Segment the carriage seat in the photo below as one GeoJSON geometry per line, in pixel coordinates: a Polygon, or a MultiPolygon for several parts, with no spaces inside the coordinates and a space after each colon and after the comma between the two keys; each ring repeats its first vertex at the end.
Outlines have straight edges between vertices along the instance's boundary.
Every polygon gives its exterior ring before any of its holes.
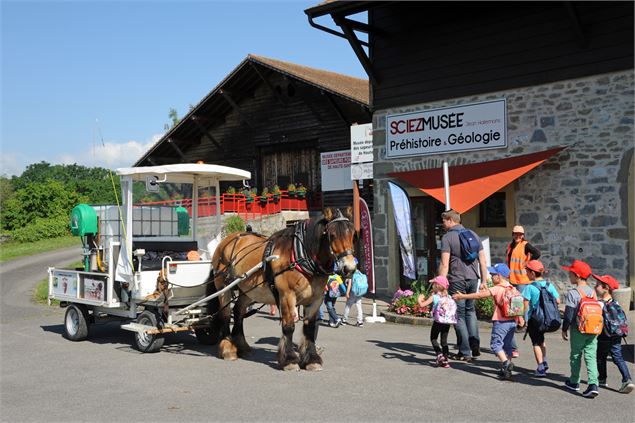
{"type": "MultiPolygon", "coordinates": [[[[135,241],[133,244],[133,251],[137,249],[145,249],[145,255],[141,257],[142,270],[160,270],[163,258],[169,256],[174,260],[187,260],[187,253],[192,250],[198,250],[198,243],[195,241],[135,241]]],[[[135,269],[138,269],[138,264],[136,256],[132,256],[135,269]]]]}

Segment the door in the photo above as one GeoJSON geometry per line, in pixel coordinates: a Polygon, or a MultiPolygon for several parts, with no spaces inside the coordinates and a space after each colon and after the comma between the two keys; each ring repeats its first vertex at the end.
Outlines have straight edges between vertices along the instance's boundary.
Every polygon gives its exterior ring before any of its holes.
{"type": "Polygon", "coordinates": [[[440,237],[442,234],[442,225],[440,214],[443,209],[443,204],[431,197],[427,196],[421,197],[412,197],[412,213],[417,273],[419,279],[430,280],[437,274],[438,265],[440,260],[440,237]]]}

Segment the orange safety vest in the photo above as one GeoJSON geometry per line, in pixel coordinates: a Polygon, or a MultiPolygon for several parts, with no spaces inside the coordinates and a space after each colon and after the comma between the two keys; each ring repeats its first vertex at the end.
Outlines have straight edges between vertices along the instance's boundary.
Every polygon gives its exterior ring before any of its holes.
{"type": "Polygon", "coordinates": [[[510,257],[508,265],[511,271],[509,280],[513,284],[529,284],[530,282],[526,274],[525,265],[530,259],[530,255],[525,253],[525,246],[528,242],[525,239],[517,244],[511,253],[511,257],[509,256],[511,247],[511,242],[507,248],[506,257],[510,257]]]}

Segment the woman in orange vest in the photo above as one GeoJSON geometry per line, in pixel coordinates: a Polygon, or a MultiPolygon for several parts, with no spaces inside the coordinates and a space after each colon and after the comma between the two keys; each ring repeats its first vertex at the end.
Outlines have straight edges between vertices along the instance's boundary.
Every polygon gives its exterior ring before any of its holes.
{"type": "MultiPolygon", "coordinates": [[[[506,262],[511,271],[509,280],[521,293],[527,285],[531,283],[526,274],[526,263],[532,260],[536,260],[541,256],[540,251],[527,242],[524,238],[525,232],[523,226],[517,225],[512,228],[512,241],[508,244],[506,254],[506,262]]],[[[512,357],[517,357],[519,356],[515,339],[512,340],[512,357]]]]}

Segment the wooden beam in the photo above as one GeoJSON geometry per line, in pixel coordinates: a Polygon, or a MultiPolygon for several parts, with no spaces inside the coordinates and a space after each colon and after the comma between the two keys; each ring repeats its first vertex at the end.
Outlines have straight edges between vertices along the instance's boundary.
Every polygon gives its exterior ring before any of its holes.
{"type": "Polygon", "coordinates": [[[328,92],[322,91],[322,93],[327,99],[341,120],[349,127],[350,127],[350,123],[346,118],[341,110],[332,97],[328,92]]]}
{"type": "Polygon", "coordinates": [[[220,89],[219,92],[232,107],[236,112],[239,116],[240,119],[245,123],[252,129],[254,129],[253,125],[251,123],[242,112],[240,108],[236,102],[233,99],[228,91],[224,89],[220,89]]]}
{"type": "Polygon", "coordinates": [[[168,144],[175,150],[182,160],[185,158],[185,154],[183,152],[178,146],[176,141],[172,138],[168,138],[167,141],[168,144]]]}
{"type": "Polygon", "coordinates": [[[202,125],[200,121],[198,116],[194,115],[193,114],[192,119],[192,120],[201,133],[203,137],[207,139],[207,140],[215,145],[217,149],[221,150],[221,144],[210,134],[209,133],[209,129],[202,125]]]}
{"type": "Polygon", "coordinates": [[[263,74],[258,68],[258,65],[250,61],[250,65],[252,69],[253,69],[263,82],[269,89],[276,98],[279,103],[284,106],[288,105],[287,104],[271,83],[263,74]]]}
{"type": "Polygon", "coordinates": [[[346,23],[349,27],[355,30],[369,34],[372,32],[375,32],[376,29],[369,25],[368,24],[353,20],[350,19],[345,17],[341,17],[342,21],[346,23]]]}
{"type": "Polygon", "coordinates": [[[588,48],[589,41],[586,36],[583,29],[578,13],[573,2],[565,1],[564,4],[569,16],[569,18],[572,24],[578,40],[578,44],[580,48],[588,48]]]}
{"type": "Polygon", "coordinates": [[[334,16],[333,18],[336,24],[341,27],[342,30],[358,59],[366,71],[372,84],[375,85],[379,85],[379,80],[376,75],[369,58],[368,57],[355,33],[343,18],[334,16]]]}

